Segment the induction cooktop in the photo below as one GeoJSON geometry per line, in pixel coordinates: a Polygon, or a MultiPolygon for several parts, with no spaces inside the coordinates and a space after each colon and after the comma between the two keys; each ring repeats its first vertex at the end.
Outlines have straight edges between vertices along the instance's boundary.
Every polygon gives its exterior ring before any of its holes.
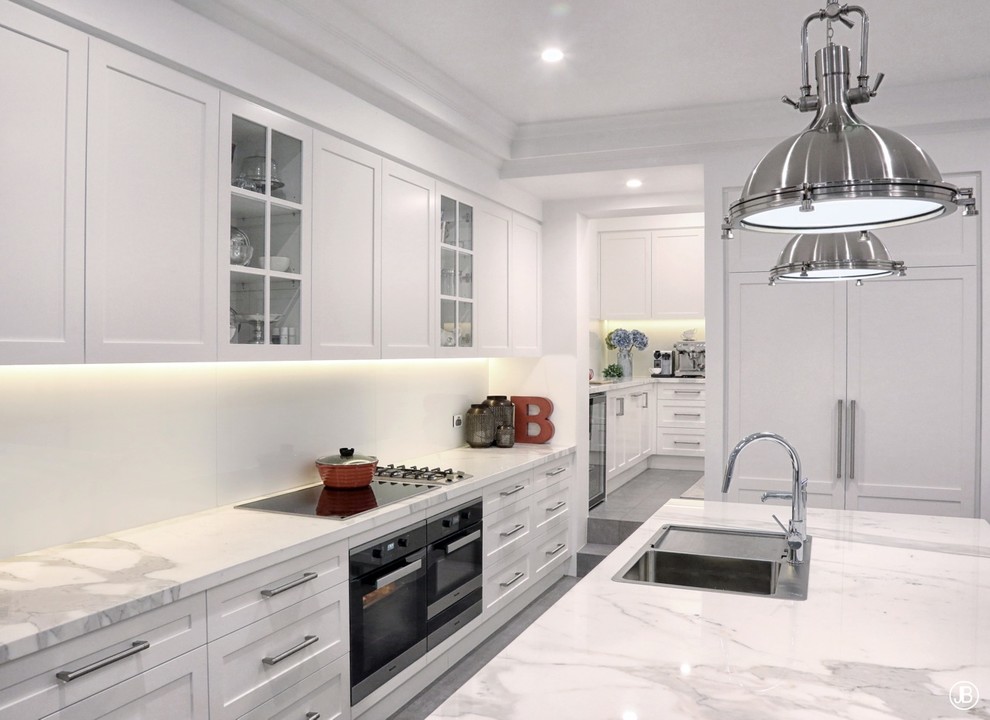
{"type": "Polygon", "coordinates": [[[436,489],[440,485],[375,479],[366,487],[347,489],[332,489],[319,484],[287,492],[235,506],[239,508],[287,514],[336,519],[346,519],[436,489]]]}

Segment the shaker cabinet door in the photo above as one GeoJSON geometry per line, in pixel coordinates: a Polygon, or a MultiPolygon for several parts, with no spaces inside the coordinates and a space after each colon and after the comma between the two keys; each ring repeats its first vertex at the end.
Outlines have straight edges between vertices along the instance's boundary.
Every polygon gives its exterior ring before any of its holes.
{"type": "Polygon", "coordinates": [[[382,358],[411,358],[434,357],[436,347],[437,285],[435,279],[435,207],[436,183],[432,178],[386,160],[383,175],[382,265],[382,358]]]}
{"type": "Polygon", "coordinates": [[[0,273],[0,364],[83,362],[83,331],[86,93],[87,38],[83,34],[10,3],[0,4],[0,92],[4,105],[0,151],[9,181],[0,197],[4,256],[0,273]]]}
{"type": "Polygon", "coordinates": [[[90,53],[86,225],[86,354],[87,362],[200,361],[217,359],[216,306],[217,175],[219,135],[219,91],[199,81],[105,43],[93,39],[90,53]]]}
{"type": "Polygon", "coordinates": [[[377,358],[381,356],[380,337],[381,318],[380,295],[382,160],[379,156],[335,138],[318,133],[315,142],[313,205],[313,358],[318,359],[354,359],[377,358]]]}
{"type": "Polygon", "coordinates": [[[539,224],[515,213],[512,220],[512,230],[509,260],[509,294],[510,334],[513,356],[539,356],[541,352],[542,326],[542,305],[541,229],[539,224]]]}
{"type": "Polygon", "coordinates": [[[511,213],[503,208],[487,202],[477,202],[475,209],[474,246],[476,309],[477,326],[476,331],[477,355],[489,358],[510,355],[510,304],[509,289],[510,275],[513,270],[510,264],[511,213]]]}

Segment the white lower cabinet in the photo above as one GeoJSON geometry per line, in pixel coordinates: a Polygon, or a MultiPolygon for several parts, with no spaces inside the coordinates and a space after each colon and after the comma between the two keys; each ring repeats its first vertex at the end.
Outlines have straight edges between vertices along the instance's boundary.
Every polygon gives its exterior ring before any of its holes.
{"type": "Polygon", "coordinates": [[[174,720],[179,717],[185,720],[210,720],[207,690],[207,664],[205,648],[201,647],[113,686],[65,709],[48,716],[44,720],[174,720]]]}
{"type": "Polygon", "coordinates": [[[209,646],[211,719],[216,720],[232,720],[287,689],[314,671],[345,654],[349,647],[349,625],[347,619],[347,583],[341,583],[336,586],[272,614],[268,617],[211,642],[209,646]]]}
{"type": "Polygon", "coordinates": [[[607,482],[651,455],[654,447],[655,403],[651,403],[650,398],[652,391],[650,385],[646,385],[607,392],[606,475],[607,482]]]}
{"type": "MultiPolygon", "coordinates": [[[[127,690],[112,695],[114,706],[131,705],[131,712],[118,717],[165,718],[164,714],[134,715],[141,688],[159,688],[176,683],[195,690],[198,697],[182,701],[188,706],[199,708],[206,691],[202,681],[206,674],[195,673],[187,677],[167,669],[149,676],[153,669],[180,657],[193,657],[190,652],[206,644],[205,596],[200,594],[164,606],[4,664],[0,689],[0,717],[4,720],[35,720],[59,712],[55,717],[103,717],[94,708],[111,707],[95,700],[84,706],[79,704],[104,695],[109,689],[127,685],[127,690]],[[76,706],[89,708],[85,714],[75,715],[76,706]]],[[[166,692],[184,697],[183,692],[174,687],[166,692]]],[[[205,713],[188,716],[206,718],[205,713]]],[[[156,698],[153,707],[160,707],[156,698]]]]}
{"type": "Polygon", "coordinates": [[[654,452],[659,455],[666,455],[703,458],[705,450],[705,434],[706,416],[705,385],[704,381],[671,379],[661,381],[657,385],[656,443],[654,452]]]}
{"type": "Polygon", "coordinates": [[[486,612],[493,612],[500,609],[511,599],[519,595],[532,584],[533,574],[532,555],[526,547],[521,547],[509,557],[493,567],[485,575],[483,590],[483,601],[486,612]]]}
{"type": "Polygon", "coordinates": [[[534,542],[532,552],[531,561],[536,580],[542,579],[552,570],[562,564],[570,556],[569,533],[569,523],[565,520],[557,520],[548,524],[543,538],[534,542]]]}
{"type": "Polygon", "coordinates": [[[296,684],[241,717],[240,720],[318,720],[347,720],[351,717],[350,704],[350,686],[349,657],[345,655],[318,670],[296,684]]]}

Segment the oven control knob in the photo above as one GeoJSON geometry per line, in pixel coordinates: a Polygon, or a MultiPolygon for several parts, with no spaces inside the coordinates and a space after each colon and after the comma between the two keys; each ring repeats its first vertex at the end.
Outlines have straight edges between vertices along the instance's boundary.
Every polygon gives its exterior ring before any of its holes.
{"type": "Polygon", "coordinates": [[[374,548],[372,551],[372,557],[376,559],[380,559],[382,556],[382,552],[381,548],[374,548]]]}
{"type": "Polygon", "coordinates": [[[406,538],[399,538],[397,542],[399,547],[404,548],[408,546],[408,539],[406,538]]]}
{"type": "Polygon", "coordinates": [[[447,518],[442,520],[442,526],[446,528],[453,527],[456,523],[456,518],[447,518]]]}

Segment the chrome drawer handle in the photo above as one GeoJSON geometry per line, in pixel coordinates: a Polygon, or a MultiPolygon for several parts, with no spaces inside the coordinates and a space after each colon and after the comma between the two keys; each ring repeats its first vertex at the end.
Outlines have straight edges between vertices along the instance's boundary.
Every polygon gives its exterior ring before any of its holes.
{"type": "Polygon", "coordinates": [[[514,575],[512,579],[508,581],[500,583],[500,587],[508,587],[512,585],[524,577],[525,577],[525,573],[517,571],[514,575]]]}
{"type": "Polygon", "coordinates": [[[546,476],[555,476],[560,474],[566,471],[567,467],[566,466],[562,466],[546,472],[546,476]]]}
{"type": "Polygon", "coordinates": [[[548,551],[545,553],[547,556],[551,556],[555,555],[561,551],[566,548],[566,544],[560,543],[552,550],[548,551]]]}
{"type": "Polygon", "coordinates": [[[321,716],[319,712],[308,712],[305,716],[305,720],[319,720],[321,716]]]}
{"type": "Polygon", "coordinates": [[[504,497],[506,496],[510,496],[519,492],[525,489],[525,485],[517,485],[511,490],[501,492],[500,495],[504,497]]]}
{"type": "Polygon", "coordinates": [[[501,537],[508,537],[513,535],[526,528],[525,524],[517,524],[514,528],[508,531],[499,533],[501,537]]]}
{"type": "Polygon", "coordinates": [[[262,658],[262,662],[266,665],[272,666],[277,664],[294,654],[319,641],[319,637],[314,635],[307,635],[302,642],[278,655],[271,657],[271,656],[262,658]]]}
{"type": "Polygon", "coordinates": [[[143,640],[133,641],[131,647],[79,669],[70,671],[64,670],[56,672],[56,678],[60,681],[65,682],[69,682],[97,670],[136,654],[150,648],[150,642],[143,640]]]}
{"type": "Polygon", "coordinates": [[[567,501],[560,501],[552,507],[547,508],[546,512],[553,512],[565,506],[567,501]]]}
{"type": "Polygon", "coordinates": [[[699,390],[674,390],[673,393],[676,394],[689,394],[698,395],[702,392],[699,390]]]}
{"type": "Polygon", "coordinates": [[[676,445],[683,445],[700,446],[700,441],[679,441],[675,440],[674,443],[676,445]]]}
{"type": "Polygon", "coordinates": [[[269,589],[263,589],[259,592],[263,597],[270,598],[317,578],[319,574],[312,572],[306,572],[299,578],[277,587],[269,589]]]}
{"type": "Polygon", "coordinates": [[[674,417],[693,417],[698,418],[702,417],[700,413],[678,413],[673,413],[674,417]]]}
{"type": "Polygon", "coordinates": [[[477,530],[464,537],[454,541],[448,544],[445,549],[445,554],[450,554],[480,539],[481,537],[481,530],[477,530]]]}

